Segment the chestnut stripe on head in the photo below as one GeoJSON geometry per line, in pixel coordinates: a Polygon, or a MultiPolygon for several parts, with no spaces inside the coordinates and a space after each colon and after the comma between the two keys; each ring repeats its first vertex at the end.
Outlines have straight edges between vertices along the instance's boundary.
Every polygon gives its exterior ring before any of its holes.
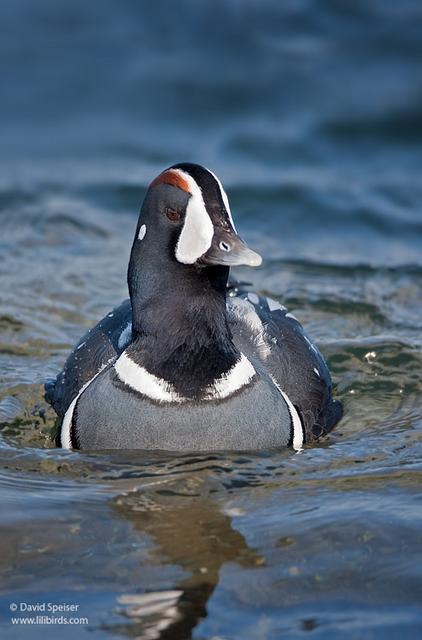
{"type": "Polygon", "coordinates": [[[171,169],[165,171],[155,178],[149,187],[154,187],[162,183],[171,185],[179,188],[188,193],[190,192],[189,185],[186,179],[182,176],[180,171],[175,170],[171,169]]]}

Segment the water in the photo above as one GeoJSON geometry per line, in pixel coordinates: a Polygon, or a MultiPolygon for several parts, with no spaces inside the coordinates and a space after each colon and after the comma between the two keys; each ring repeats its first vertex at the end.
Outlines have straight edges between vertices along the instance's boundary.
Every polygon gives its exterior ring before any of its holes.
{"type": "Polygon", "coordinates": [[[2,638],[119,638],[272,639],[309,636],[326,639],[419,638],[422,632],[421,595],[421,374],[422,192],[421,115],[422,11],[419,2],[237,1],[160,3],[26,0],[0,5],[1,40],[0,251],[0,496],[1,504],[0,605],[2,638]],[[58,372],[71,346],[87,328],[126,295],[125,272],[138,209],[148,182],[163,168],[181,160],[199,161],[217,171],[229,194],[237,225],[248,243],[267,258],[261,270],[239,270],[237,275],[282,301],[301,320],[327,357],[346,416],[330,437],[297,455],[290,451],[232,455],[172,456],[124,452],[74,453],[54,449],[49,436],[55,420],[42,399],[42,379],[58,372]],[[11,625],[11,603],[77,604],[77,616],[89,619],[78,626],[32,625],[30,631],[11,625]]]}

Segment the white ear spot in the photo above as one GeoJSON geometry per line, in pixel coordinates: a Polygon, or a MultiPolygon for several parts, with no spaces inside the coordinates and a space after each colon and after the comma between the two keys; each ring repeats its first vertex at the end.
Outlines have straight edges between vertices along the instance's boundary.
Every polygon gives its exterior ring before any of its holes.
{"type": "Polygon", "coordinates": [[[140,228],[138,234],[138,240],[142,241],[144,238],[146,234],[146,226],[144,223],[140,228]]]}
{"type": "Polygon", "coordinates": [[[181,263],[186,264],[194,264],[211,246],[214,233],[214,226],[207,212],[203,198],[201,189],[193,178],[187,173],[179,169],[173,169],[188,183],[190,196],[186,210],[185,221],[177,243],[175,255],[177,260],[181,263]]]}

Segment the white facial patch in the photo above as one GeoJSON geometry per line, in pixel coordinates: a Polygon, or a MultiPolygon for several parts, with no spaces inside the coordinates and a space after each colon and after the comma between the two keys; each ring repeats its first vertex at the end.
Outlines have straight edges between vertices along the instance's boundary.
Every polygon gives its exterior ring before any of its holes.
{"type": "Polygon", "coordinates": [[[219,187],[222,199],[228,215],[231,224],[235,232],[237,232],[234,223],[227,195],[219,179],[212,171],[207,168],[207,171],[213,176],[217,183],[219,187]]]}
{"type": "Polygon", "coordinates": [[[190,197],[187,205],[184,224],[177,243],[175,255],[177,260],[181,263],[186,264],[194,264],[211,246],[214,233],[214,227],[210,217],[207,212],[201,190],[195,180],[187,173],[179,169],[172,169],[172,171],[177,172],[189,186],[190,197]]]}
{"type": "Polygon", "coordinates": [[[253,366],[245,355],[242,353],[239,361],[225,374],[216,380],[206,390],[205,400],[212,400],[226,398],[248,384],[254,376],[256,372],[253,366]]]}
{"type": "Polygon", "coordinates": [[[118,377],[122,382],[136,391],[149,398],[158,402],[165,403],[179,403],[186,400],[178,394],[170,383],[150,373],[143,367],[134,362],[125,351],[124,351],[115,363],[114,368],[118,377]]]}
{"type": "Polygon", "coordinates": [[[140,228],[138,234],[138,240],[142,241],[144,238],[146,234],[147,229],[145,224],[142,224],[140,228]]]}
{"type": "Polygon", "coordinates": [[[300,451],[302,448],[304,440],[303,429],[302,423],[299,415],[296,409],[286,393],[283,391],[275,379],[271,374],[270,377],[275,386],[282,396],[285,401],[287,405],[292,422],[293,430],[293,439],[292,446],[296,451],[300,451]]]}

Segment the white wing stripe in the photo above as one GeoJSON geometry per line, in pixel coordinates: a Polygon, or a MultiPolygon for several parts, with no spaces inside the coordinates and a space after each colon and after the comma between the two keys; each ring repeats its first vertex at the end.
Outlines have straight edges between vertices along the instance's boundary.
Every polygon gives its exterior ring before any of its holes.
{"type": "Polygon", "coordinates": [[[113,357],[103,365],[100,369],[89,381],[84,384],[80,390],[77,395],[72,401],[69,406],[62,421],[60,437],[61,445],[63,449],[72,449],[71,432],[72,422],[74,410],[77,402],[82,394],[87,388],[97,377],[114,359],[113,357]]]}
{"type": "Polygon", "coordinates": [[[293,428],[293,441],[292,445],[295,450],[298,451],[302,450],[303,442],[304,444],[303,426],[299,415],[296,409],[288,396],[281,388],[274,378],[274,377],[270,375],[271,379],[278,390],[282,396],[286,403],[289,411],[292,422],[293,428]]]}

